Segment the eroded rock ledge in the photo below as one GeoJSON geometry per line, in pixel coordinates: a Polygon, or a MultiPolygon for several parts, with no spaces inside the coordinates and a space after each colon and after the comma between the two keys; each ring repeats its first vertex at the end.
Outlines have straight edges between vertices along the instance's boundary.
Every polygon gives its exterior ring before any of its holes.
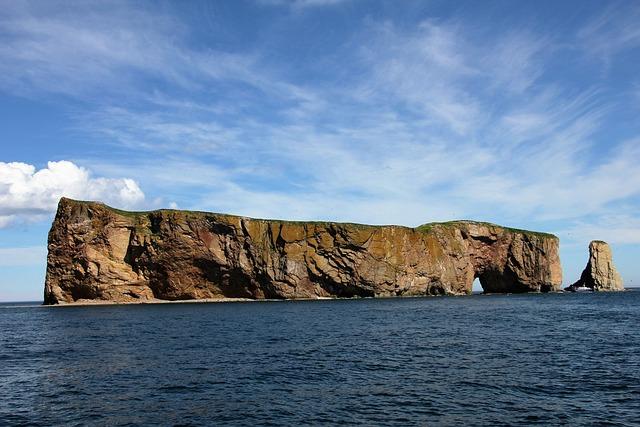
{"type": "Polygon", "coordinates": [[[284,299],[334,297],[371,297],[470,294],[474,278],[479,278],[485,292],[542,292],[559,290],[562,282],[557,237],[549,234],[512,229],[486,223],[463,221],[427,224],[416,228],[321,222],[294,222],[256,219],[212,213],[165,210],[146,212],[129,212],[117,210],[96,202],[83,202],[62,198],[49,235],[49,248],[45,293],[45,304],[70,303],[85,300],[117,301],[216,299],[221,298],[284,299]]]}

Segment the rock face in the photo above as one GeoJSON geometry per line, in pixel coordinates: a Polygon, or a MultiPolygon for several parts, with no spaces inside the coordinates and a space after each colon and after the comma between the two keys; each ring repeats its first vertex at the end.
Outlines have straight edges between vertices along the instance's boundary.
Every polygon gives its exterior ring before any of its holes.
{"type": "Polygon", "coordinates": [[[81,202],[62,198],[49,235],[45,304],[71,303],[85,300],[126,301],[240,298],[262,299],[267,298],[281,299],[361,296],[365,297],[470,294],[474,279],[479,278],[485,292],[542,292],[558,290],[562,282],[557,236],[506,228],[491,224],[466,221],[427,224],[416,228],[321,222],[294,222],[256,219],[211,213],[168,210],[135,213],[117,210],[97,202],[81,202]]]}
{"type": "Polygon", "coordinates": [[[623,281],[616,269],[612,260],[612,253],[610,247],[606,242],[600,241],[592,241],[589,246],[589,260],[579,280],[565,290],[573,291],[581,287],[591,288],[594,291],[619,291],[624,290],[623,281]]]}

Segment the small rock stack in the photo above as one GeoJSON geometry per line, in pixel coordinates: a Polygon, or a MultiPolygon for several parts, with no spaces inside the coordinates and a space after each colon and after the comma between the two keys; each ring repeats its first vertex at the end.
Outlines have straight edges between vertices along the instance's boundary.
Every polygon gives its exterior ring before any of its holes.
{"type": "Polygon", "coordinates": [[[594,291],[619,291],[624,290],[623,281],[620,275],[617,271],[612,260],[612,252],[610,247],[605,241],[592,241],[589,246],[589,260],[579,280],[564,290],[573,291],[579,288],[588,288],[594,291]]]}

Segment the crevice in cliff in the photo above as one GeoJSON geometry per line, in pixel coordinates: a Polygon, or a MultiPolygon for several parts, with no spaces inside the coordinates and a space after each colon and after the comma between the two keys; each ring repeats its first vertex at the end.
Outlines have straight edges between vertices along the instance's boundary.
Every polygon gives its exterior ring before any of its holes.
{"type": "Polygon", "coordinates": [[[159,234],[161,231],[162,215],[159,213],[149,214],[150,228],[151,232],[154,234],[159,234]]]}
{"type": "Polygon", "coordinates": [[[281,299],[282,297],[270,285],[271,280],[262,273],[254,272],[255,279],[245,273],[242,269],[233,267],[227,268],[220,265],[214,261],[207,259],[199,258],[194,261],[194,266],[199,269],[210,288],[217,289],[224,297],[231,298],[256,298],[281,299]]]}
{"type": "Polygon", "coordinates": [[[375,293],[373,290],[364,288],[359,286],[354,283],[338,283],[329,276],[320,272],[320,275],[309,268],[307,270],[310,280],[322,288],[327,294],[341,298],[366,297],[374,297],[375,293]]]}
{"type": "Polygon", "coordinates": [[[132,230],[126,252],[123,261],[131,267],[134,272],[139,273],[138,260],[145,251],[145,247],[139,244],[137,237],[134,230],[132,230]]]}
{"type": "Polygon", "coordinates": [[[207,228],[213,233],[220,235],[224,235],[231,236],[235,235],[235,230],[232,226],[218,222],[215,218],[211,217],[207,217],[207,228]]]}

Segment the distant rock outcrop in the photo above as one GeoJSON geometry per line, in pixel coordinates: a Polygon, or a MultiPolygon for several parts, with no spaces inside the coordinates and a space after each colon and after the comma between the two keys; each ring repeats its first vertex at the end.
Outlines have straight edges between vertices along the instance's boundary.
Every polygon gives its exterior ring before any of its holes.
{"type": "Polygon", "coordinates": [[[71,303],[85,300],[122,302],[152,300],[219,299],[223,298],[282,299],[362,296],[460,295],[470,293],[474,279],[479,278],[485,292],[541,292],[559,290],[562,281],[557,237],[549,234],[512,229],[486,223],[467,221],[427,224],[416,228],[323,222],[297,222],[255,219],[221,214],[167,210],[148,212],[129,212],[117,210],[100,203],[75,201],[62,198],[49,235],[49,248],[45,294],[45,304],[71,303]]]}
{"type": "Polygon", "coordinates": [[[624,290],[623,281],[613,264],[611,248],[606,242],[600,241],[592,241],[589,246],[589,260],[579,280],[564,290],[573,291],[582,288],[588,288],[594,291],[619,291],[624,290]]]}

